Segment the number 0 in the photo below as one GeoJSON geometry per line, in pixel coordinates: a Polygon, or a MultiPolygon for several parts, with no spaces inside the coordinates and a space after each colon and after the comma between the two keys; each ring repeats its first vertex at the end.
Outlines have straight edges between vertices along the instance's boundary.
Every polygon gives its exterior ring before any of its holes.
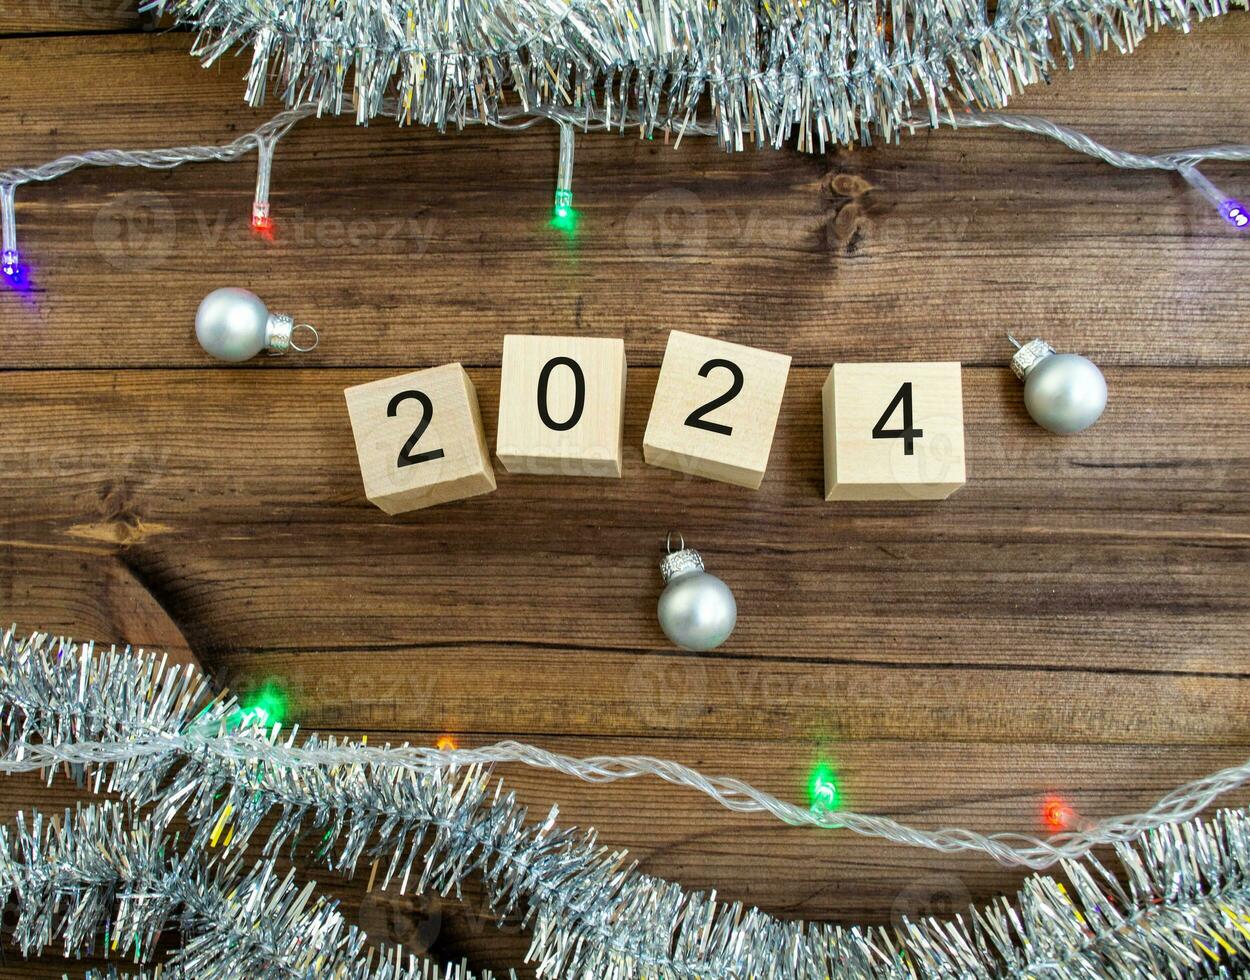
{"type": "Polygon", "coordinates": [[[572,429],[580,420],[584,410],[586,394],[586,384],[584,374],[579,364],[570,357],[560,356],[548,361],[541,370],[538,381],[537,396],[537,406],[542,423],[554,431],[566,431],[572,429]],[[570,416],[565,422],[557,423],[551,418],[548,406],[548,387],[551,373],[558,365],[570,368],[574,382],[574,403],[570,416]]]}
{"type": "Polygon", "coordinates": [[[912,382],[905,382],[901,386],[872,430],[873,439],[900,438],[904,440],[904,455],[909,456],[914,455],[914,440],[923,437],[923,430],[913,427],[912,382]],[[902,428],[887,430],[886,425],[901,402],[902,408],[902,428]]]}
{"type": "Polygon", "coordinates": [[[397,417],[397,409],[403,402],[410,399],[418,402],[422,408],[422,415],[416,427],[400,451],[396,465],[401,468],[444,457],[444,452],[441,448],[422,452],[414,455],[412,451],[427,429],[432,419],[433,407],[431,399],[423,392],[415,390],[408,390],[397,393],[390,401],[387,410],[387,417],[392,418],[397,417]]]}

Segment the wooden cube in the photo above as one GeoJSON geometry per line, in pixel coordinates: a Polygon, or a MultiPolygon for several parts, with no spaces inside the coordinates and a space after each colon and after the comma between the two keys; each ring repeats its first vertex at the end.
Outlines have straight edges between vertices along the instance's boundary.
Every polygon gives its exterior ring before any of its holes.
{"type": "Polygon", "coordinates": [[[626,361],[623,340],[612,339],[509,335],[504,338],[496,453],[508,472],[574,476],[621,477],[622,471],[623,408],[626,383],[626,361]]]}
{"type": "Polygon", "coordinates": [[[483,430],[475,389],[461,365],[454,363],[347,388],[345,395],[367,498],[388,514],[396,514],[496,490],[496,482],[483,430]]]}
{"type": "Polygon", "coordinates": [[[790,356],[673,330],[669,337],[644,438],[644,459],[650,464],[755,489],[760,486],[767,464],[791,361],[790,356]]]}
{"type": "Polygon", "coordinates": [[[929,363],[858,363],[834,365],[823,387],[826,500],[943,499],[965,483],[964,435],[960,363],[929,363]]]}

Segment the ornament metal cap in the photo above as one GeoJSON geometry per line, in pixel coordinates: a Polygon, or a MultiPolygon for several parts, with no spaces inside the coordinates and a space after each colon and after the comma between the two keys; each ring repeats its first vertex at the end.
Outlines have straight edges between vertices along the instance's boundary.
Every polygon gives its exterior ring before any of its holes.
{"type": "Polygon", "coordinates": [[[1008,333],[1008,339],[1014,344],[1017,349],[1010,362],[1011,369],[1018,379],[1024,380],[1032,369],[1039,363],[1056,352],[1044,339],[1036,338],[1023,345],[1008,333]]]}
{"type": "Polygon", "coordinates": [[[308,352],[313,350],[319,345],[319,335],[315,328],[308,324],[295,324],[292,316],[285,314],[275,313],[269,315],[266,327],[265,348],[271,354],[282,354],[291,349],[300,352],[308,352]],[[311,344],[302,345],[295,341],[294,336],[296,330],[303,330],[311,334],[311,344]]]}
{"type": "Polygon", "coordinates": [[[684,537],[680,533],[676,535],[680,542],[676,549],[673,545],[672,540],[674,536],[673,532],[669,532],[666,539],[666,546],[668,552],[660,564],[660,569],[663,580],[666,584],[676,577],[693,572],[704,572],[705,568],[702,558],[696,550],[685,547],[684,537]]]}

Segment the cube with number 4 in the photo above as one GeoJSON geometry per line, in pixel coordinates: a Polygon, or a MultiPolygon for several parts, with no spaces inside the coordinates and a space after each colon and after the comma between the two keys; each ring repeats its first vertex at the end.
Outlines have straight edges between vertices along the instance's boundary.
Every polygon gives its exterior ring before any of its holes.
{"type": "Polygon", "coordinates": [[[396,514],[496,490],[496,483],[483,429],[475,390],[461,364],[451,364],[347,388],[345,395],[367,499],[389,514],[396,514]]]}
{"type": "Polygon", "coordinates": [[[834,365],[823,388],[826,500],[944,499],[965,483],[964,433],[960,363],[935,362],[931,363],[858,363],[834,365]]]}
{"type": "Polygon", "coordinates": [[[673,330],[669,337],[644,438],[644,459],[651,464],[754,489],[760,486],[767,464],[790,366],[790,356],[673,330]]]}

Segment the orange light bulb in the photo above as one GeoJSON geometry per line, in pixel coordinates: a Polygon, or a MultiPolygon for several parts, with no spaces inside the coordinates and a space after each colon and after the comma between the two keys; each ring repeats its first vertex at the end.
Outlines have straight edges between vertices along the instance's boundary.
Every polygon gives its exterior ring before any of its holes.
{"type": "Polygon", "coordinates": [[[1057,832],[1069,829],[1075,824],[1076,811],[1063,798],[1052,796],[1044,801],[1042,809],[1042,821],[1048,831],[1057,832]]]}

